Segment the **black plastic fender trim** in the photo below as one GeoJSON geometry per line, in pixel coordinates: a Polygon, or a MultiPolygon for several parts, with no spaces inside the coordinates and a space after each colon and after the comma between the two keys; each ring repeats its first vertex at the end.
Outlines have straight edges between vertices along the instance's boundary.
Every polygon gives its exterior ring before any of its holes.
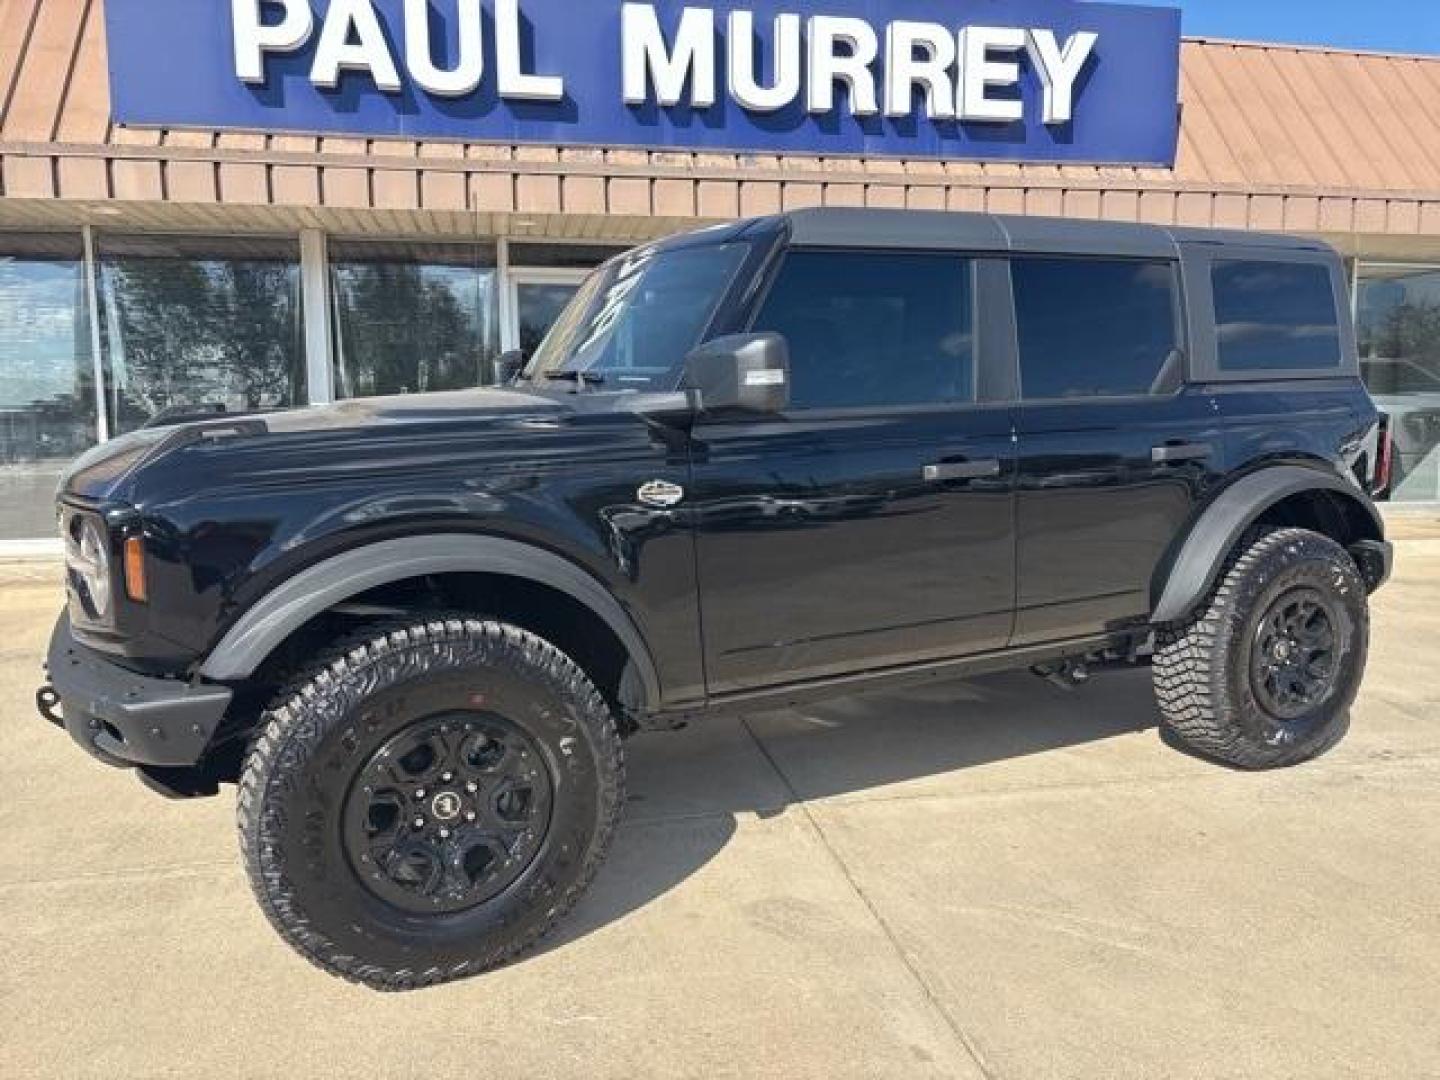
{"type": "Polygon", "coordinates": [[[1173,623],[1184,618],[1211,590],[1227,555],[1248,528],[1265,512],[1287,498],[1306,491],[1328,491],[1344,497],[1363,510],[1373,523],[1374,535],[1365,539],[1384,540],[1384,522],[1370,499],[1338,475],[1301,465],[1270,466],[1243,478],[1224,490],[1204,511],[1191,530],[1166,576],[1158,578],[1151,595],[1158,595],[1151,621],[1157,624],[1173,623]]]}
{"type": "Polygon", "coordinates": [[[287,637],[315,616],[376,587],[423,576],[450,573],[489,573],[521,578],[556,589],[588,607],[614,631],[637,668],[645,688],[648,708],[655,708],[662,700],[659,678],[651,653],[629,615],[598,579],[567,559],[533,546],[507,538],[458,534],[440,534],[376,542],[334,557],[310,567],[281,584],[247,611],[209,654],[198,674],[212,682],[234,682],[248,678],[287,637]]]}

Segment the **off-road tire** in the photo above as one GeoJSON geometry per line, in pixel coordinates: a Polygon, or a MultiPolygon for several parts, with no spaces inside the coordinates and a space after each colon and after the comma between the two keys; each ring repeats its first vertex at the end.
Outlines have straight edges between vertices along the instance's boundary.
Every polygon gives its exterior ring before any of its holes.
{"type": "Polygon", "coordinates": [[[1348,730],[1349,710],[1359,689],[1368,653],[1369,625],[1367,588],[1353,559],[1339,544],[1323,535],[1297,528],[1253,529],[1235,548],[1209,597],[1186,622],[1159,629],[1153,663],[1153,681],[1165,728],[1185,746],[1201,755],[1241,769],[1256,770],[1286,767],[1308,761],[1333,747],[1348,730]],[[1297,590],[1311,590],[1328,598],[1335,611],[1334,679],[1322,699],[1299,716],[1282,717],[1265,708],[1252,669],[1253,648],[1268,611],[1297,590]]]}
{"type": "Polygon", "coordinates": [[[283,689],[262,720],[240,782],[237,819],[244,863],[255,895],[269,920],[292,947],[326,972],[381,990],[407,990],[477,974],[507,962],[536,943],[569,911],[588,886],[608,851],[624,802],[624,755],[611,711],[584,672],[571,659],[541,638],[511,625],[461,615],[404,621],[373,627],[318,658],[283,689]],[[387,905],[363,885],[341,839],[342,806],[368,754],[415,722],[422,709],[465,707],[480,696],[503,703],[548,763],[554,786],[548,829],[538,852],[512,887],[478,906],[454,913],[417,915],[387,905]]]}

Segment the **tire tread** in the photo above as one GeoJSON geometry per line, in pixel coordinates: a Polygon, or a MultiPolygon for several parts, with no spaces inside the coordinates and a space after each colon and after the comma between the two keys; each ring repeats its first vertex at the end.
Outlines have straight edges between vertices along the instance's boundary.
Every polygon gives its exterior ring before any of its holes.
{"type": "Polygon", "coordinates": [[[1338,559],[1354,575],[1356,587],[1363,587],[1356,567],[1346,551],[1328,537],[1300,528],[1257,527],[1244,534],[1227,560],[1211,593],[1187,621],[1159,628],[1152,665],[1153,687],[1166,727],[1187,746],[1205,756],[1247,770],[1283,768],[1316,757],[1343,735],[1343,728],[1319,741],[1304,741],[1277,748],[1254,739],[1236,722],[1234,702],[1228,701],[1220,667],[1226,634],[1249,615],[1244,597],[1248,586],[1289,548],[1338,559]]]}
{"type": "Polygon", "coordinates": [[[496,968],[525,952],[553,930],[588,888],[610,849],[624,802],[624,749],[609,706],[584,671],[570,658],[546,640],[513,625],[466,615],[450,615],[371,626],[336,643],[299,671],[279,690],[258,725],[239,783],[237,821],[243,859],[253,894],[272,925],[295,950],[321,970],[381,991],[403,991],[442,983],[496,968]],[[543,675],[563,693],[579,703],[599,756],[599,829],[578,876],[549,906],[544,917],[525,933],[480,956],[449,966],[421,970],[385,968],[345,953],[307,923],[266,836],[278,811],[266,794],[294,783],[296,770],[286,765],[314,748],[329,731],[321,719],[326,704],[342,688],[362,682],[368,671],[414,648],[465,644],[486,657],[504,653],[543,675]]]}

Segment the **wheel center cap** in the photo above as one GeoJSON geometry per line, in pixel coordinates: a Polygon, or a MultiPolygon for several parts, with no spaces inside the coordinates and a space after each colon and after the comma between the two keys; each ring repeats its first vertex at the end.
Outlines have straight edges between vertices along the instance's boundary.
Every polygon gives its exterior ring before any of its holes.
{"type": "Polygon", "coordinates": [[[434,817],[441,821],[451,821],[459,817],[463,807],[461,797],[453,791],[443,791],[435,795],[431,803],[431,810],[434,817]]]}
{"type": "Polygon", "coordinates": [[[1292,650],[1290,644],[1285,641],[1280,641],[1275,644],[1273,651],[1276,659],[1283,661],[1290,657],[1292,650]]]}

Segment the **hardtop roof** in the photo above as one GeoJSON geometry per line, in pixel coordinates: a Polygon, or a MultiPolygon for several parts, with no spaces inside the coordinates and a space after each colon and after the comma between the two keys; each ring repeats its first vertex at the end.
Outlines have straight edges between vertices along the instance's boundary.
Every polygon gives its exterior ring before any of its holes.
{"type": "Polygon", "coordinates": [[[1159,226],[1135,223],[1002,215],[980,213],[869,208],[813,208],[751,221],[751,227],[778,226],[788,229],[791,246],[1016,252],[1040,252],[1101,255],[1174,257],[1180,245],[1237,245],[1303,252],[1325,252],[1333,250],[1321,240],[1280,234],[1159,226]]]}

